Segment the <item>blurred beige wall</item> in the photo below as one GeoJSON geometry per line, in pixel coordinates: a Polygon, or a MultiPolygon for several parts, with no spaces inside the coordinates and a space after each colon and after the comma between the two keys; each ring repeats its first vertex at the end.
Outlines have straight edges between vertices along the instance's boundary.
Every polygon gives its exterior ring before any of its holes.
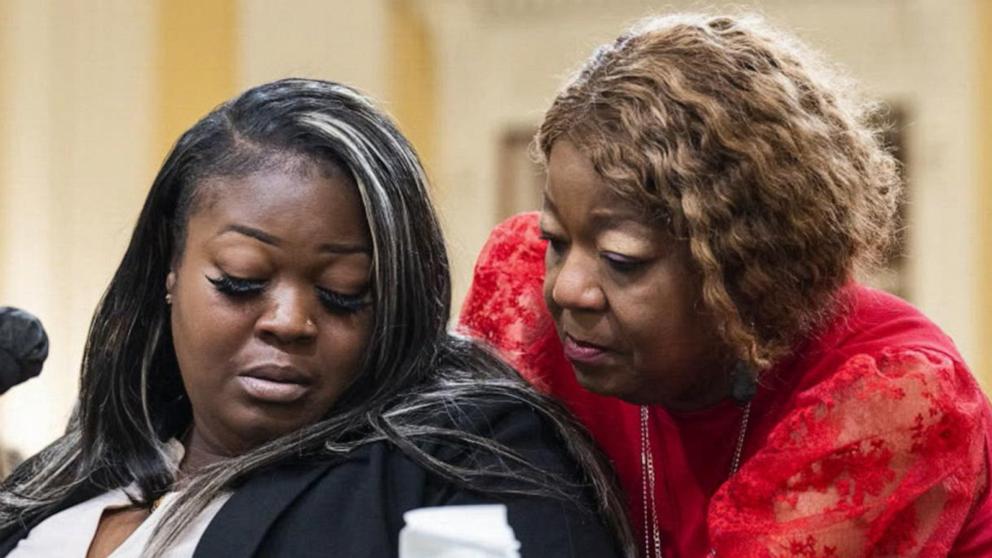
{"type": "MultiPolygon", "coordinates": [[[[140,205],[165,152],[177,135],[213,106],[250,85],[285,76],[318,77],[346,82],[378,98],[420,149],[430,171],[451,246],[457,305],[466,290],[474,258],[498,216],[499,143],[509,130],[534,128],[563,78],[600,43],[614,38],[626,24],[659,8],[691,8],[688,2],[631,0],[255,0],[0,0],[0,304],[26,308],[42,317],[52,338],[52,353],[42,377],[13,390],[0,401],[0,442],[31,454],[59,434],[69,416],[88,320],[124,249],[140,205]]],[[[992,0],[772,0],[755,4],[772,21],[792,30],[845,67],[873,93],[908,110],[907,145],[911,194],[908,282],[910,298],[947,330],[988,386],[992,386],[992,295],[986,292],[992,281],[992,191],[992,73],[992,0]]]]}
{"type": "Polygon", "coordinates": [[[978,293],[973,298],[973,310],[978,316],[977,322],[978,354],[973,366],[983,381],[986,393],[992,395],[992,0],[979,0],[973,25],[979,30],[976,45],[979,82],[975,94],[978,106],[973,117],[976,123],[972,152],[976,158],[979,166],[975,183],[978,194],[977,214],[980,227],[976,246],[977,258],[980,262],[977,284],[978,293]]]}
{"type": "Polygon", "coordinates": [[[75,393],[79,363],[90,316],[115,267],[151,177],[155,92],[153,86],[153,11],[147,3],[118,0],[95,2],[70,2],[51,0],[2,0],[0,8],[0,304],[20,306],[40,316],[51,336],[51,355],[42,376],[8,393],[0,403],[0,434],[4,443],[31,452],[63,430],[75,393]]]}
{"type": "Polygon", "coordinates": [[[383,0],[370,0],[359,2],[344,0],[240,0],[240,32],[238,57],[239,71],[239,89],[284,77],[312,77],[340,81],[355,86],[380,99],[385,92],[386,73],[385,64],[387,41],[387,2],[383,0]]]}

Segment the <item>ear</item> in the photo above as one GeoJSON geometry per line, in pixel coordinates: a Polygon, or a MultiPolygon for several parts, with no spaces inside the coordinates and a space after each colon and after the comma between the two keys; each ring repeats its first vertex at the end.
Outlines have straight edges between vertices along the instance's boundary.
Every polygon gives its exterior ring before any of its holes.
{"type": "Polygon", "coordinates": [[[172,294],[176,280],[176,275],[174,271],[170,270],[170,271],[167,275],[165,284],[166,288],[167,294],[172,294]]]}

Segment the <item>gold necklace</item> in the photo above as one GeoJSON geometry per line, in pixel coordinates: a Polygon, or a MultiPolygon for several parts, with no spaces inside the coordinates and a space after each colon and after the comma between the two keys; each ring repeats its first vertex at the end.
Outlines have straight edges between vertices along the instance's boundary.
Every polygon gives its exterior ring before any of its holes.
{"type": "MultiPolygon", "coordinates": [[[[659,528],[655,494],[655,472],[649,435],[649,408],[643,404],[640,408],[640,423],[642,495],[644,546],[649,557],[662,558],[660,528],[659,528]]],[[[736,445],[728,478],[732,477],[738,471],[742,455],[743,446],[746,436],[751,408],[750,399],[744,406],[736,445]]],[[[708,557],[712,558],[716,557],[716,550],[711,548],[708,557]]]]}
{"type": "Polygon", "coordinates": [[[152,502],[149,508],[149,514],[153,513],[159,508],[163,501],[167,493],[161,495],[154,500],[152,502]]]}

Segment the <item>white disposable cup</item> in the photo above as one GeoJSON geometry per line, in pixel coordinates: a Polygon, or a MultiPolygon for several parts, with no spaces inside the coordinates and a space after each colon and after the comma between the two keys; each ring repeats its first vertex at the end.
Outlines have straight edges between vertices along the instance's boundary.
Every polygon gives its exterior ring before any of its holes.
{"type": "Polygon", "coordinates": [[[404,513],[406,525],[400,532],[399,545],[399,558],[520,558],[519,550],[520,545],[507,521],[507,511],[505,505],[473,505],[421,508],[404,513]]]}

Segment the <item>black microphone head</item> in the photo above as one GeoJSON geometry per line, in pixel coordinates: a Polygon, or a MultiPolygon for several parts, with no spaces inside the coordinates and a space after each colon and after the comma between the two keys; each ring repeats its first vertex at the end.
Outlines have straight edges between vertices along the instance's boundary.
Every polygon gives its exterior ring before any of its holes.
{"type": "Polygon", "coordinates": [[[0,307],[0,395],[13,386],[39,374],[48,355],[49,345],[47,335],[39,320],[28,312],[12,307],[0,307]]]}

